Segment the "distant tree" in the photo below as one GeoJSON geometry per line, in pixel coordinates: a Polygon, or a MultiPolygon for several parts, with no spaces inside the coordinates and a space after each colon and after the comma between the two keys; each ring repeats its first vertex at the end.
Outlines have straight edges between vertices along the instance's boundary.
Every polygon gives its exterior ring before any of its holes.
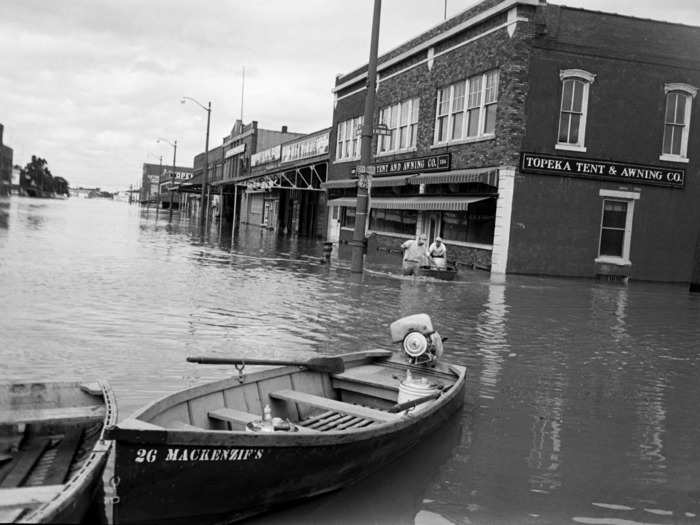
{"type": "Polygon", "coordinates": [[[59,176],[55,176],[53,179],[53,183],[54,193],[59,195],[63,195],[70,196],[69,188],[69,184],[67,180],[59,176]]]}
{"type": "Polygon", "coordinates": [[[31,195],[44,196],[52,194],[69,194],[68,183],[63,177],[53,177],[45,159],[32,155],[31,160],[25,167],[20,169],[20,186],[27,193],[31,195]]]}

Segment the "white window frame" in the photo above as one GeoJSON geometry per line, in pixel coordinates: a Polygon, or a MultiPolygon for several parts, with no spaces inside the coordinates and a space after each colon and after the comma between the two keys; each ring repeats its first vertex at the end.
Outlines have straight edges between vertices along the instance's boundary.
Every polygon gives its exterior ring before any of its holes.
{"type": "Polygon", "coordinates": [[[662,152],[659,159],[665,161],[688,163],[689,161],[687,150],[691,120],[692,108],[692,104],[693,100],[697,94],[698,89],[691,85],[683,83],[666,83],[664,87],[664,117],[662,139],[662,152]],[[680,154],[666,153],[663,150],[665,140],[666,126],[666,111],[668,96],[671,94],[680,94],[686,97],[685,113],[681,141],[681,149],[680,154]]]}
{"type": "Polygon", "coordinates": [[[620,266],[627,266],[631,265],[630,254],[631,246],[632,228],[634,213],[634,202],[640,199],[641,194],[637,192],[633,192],[601,189],[598,194],[602,198],[601,207],[601,215],[599,231],[598,256],[595,260],[596,263],[603,263],[612,264],[620,266]],[[605,202],[609,200],[612,201],[625,201],[627,205],[623,243],[622,256],[600,255],[601,244],[603,229],[603,219],[605,211],[605,202]]]}
{"type": "Polygon", "coordinates": [[[360,159],[361,141],[361,132],[363,120],[363,116],[358,116],[338,123],[336,142],[336,162],[344,162],[358,160],[360,159]]]}
{"type": "Polygon", "coordinates": [[[581,69],[569,69],[560,71],[561,90],[560,103],[558,115],[557,133],[556,140],[555,149],[559,150],[585,152],[587,151],[585,144],[585,138],[587,126],[590,88],[591,84],[595,81],[596,75],[581,69]],[[564,142],[559,141],[560,134],[561,117],[564,105],[564,83],[569,80],[577,80],[582,82],[581,118],[579,122],[578,135],[578,140],[576,143],[564,142]]]}
{"type": "Polygon", "coordinates": [[[436,95],[436,111],[434,125],[433,147],[437,147],[451,144],[472,142],[490,139],[495,137],[495,132],[485,132],[487,106],[498,104],[498,92],[500,78],[499,69],[493,69],[461,81],[439,88],[436,95]],[[468,120],[467,116],[469,109],[468,105],[471,83],[480,81],[479,103],[471,109],[479,109],[479,115],[476,135],[468,136],[468,120]],[[445,126],[446,131],[444,140],[440,140],[438,123],[441,116],[446,116],[439,114],[440,94],[445,91],[449,100],[445,126]],[[488,75],[495,74],[495,99],[487,101],[486,96],[487,92],[486,88],[488,75]],[[454,125],[454,116],[459,112],[462,116],[462,121],[459,138],[452,138],[454,125]],[[464,95],[461,108],[455,107],[455,86],[464,87],[464,95]]]}
{"type": "Polygon", "coordinates": [[[420,107],[420,101],[418,97],[407,99],[395,104],[383,107],[379,113],[379,124],[385,124],[391,135],[379,135],[377,143],[377,156],[386,155],[402,151],[414,151],[417,147],[417,137],[418,119],[420,107]],[[405,128],[408,135],[408,144],[402,148],[400,144],[401,136],[401,131],[405,128]],[[401,120],[402,111],[405,107],[408,114],[408,120],[404,122],[401,120]]]}

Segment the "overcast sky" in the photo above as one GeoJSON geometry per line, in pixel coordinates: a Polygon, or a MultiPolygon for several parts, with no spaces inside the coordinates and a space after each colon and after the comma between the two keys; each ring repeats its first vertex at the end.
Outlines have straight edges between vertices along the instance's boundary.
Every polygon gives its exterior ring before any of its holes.
{"type": "MultiPolygon", "coordinates": [[[[345,73],[367,62],[373,0],[221,0],[205,2],[182,0],[1,0],[0,32],[0,123],[5,125],[4,142],[14,149],[14,163],[24,165],[32,154],[46,158],[53,173],[65,177],[72,186],[97,186],[110,191],[139,184],[142,162],[172,162],[173,147],[156,139],[178,140],[177,164],[191,166],[194,154],[203,151],[207,113],[192,103],[179,103],[184,94],[205,104],[212,101],[211,146],[218,145],[241,113],[241,76],[245,66],[244,121],[257,120],[261,128],[277,129],[286,124],[294,132],[312,132],[329,126],[332,118],[332,88],[336,74],[345,73]]],[[[444,20],[444,0],[383,0],[380,36],[380,53],[398,45],[444,20]]],[[[700,26],[700,2],[696,0],[559,0],[554,3],[700,26]]],[[[448,18],[474,4],[475,0],[447,0],[448,18]]]]}

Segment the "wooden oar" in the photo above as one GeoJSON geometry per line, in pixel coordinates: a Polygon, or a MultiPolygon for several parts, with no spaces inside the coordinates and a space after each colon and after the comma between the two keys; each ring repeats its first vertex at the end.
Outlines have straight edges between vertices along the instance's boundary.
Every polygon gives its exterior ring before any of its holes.
{"type": "Polygon", "coordinates": [[[227,357],[190,356],[186,361],[201,364],[263,365],[292,366],[302,366],[314,371],[333,374],[341,373],[345,370],[343,358],[335,356],[322,356],[307,358],[297,358],[273,359],[237,356],[227,357]]]}

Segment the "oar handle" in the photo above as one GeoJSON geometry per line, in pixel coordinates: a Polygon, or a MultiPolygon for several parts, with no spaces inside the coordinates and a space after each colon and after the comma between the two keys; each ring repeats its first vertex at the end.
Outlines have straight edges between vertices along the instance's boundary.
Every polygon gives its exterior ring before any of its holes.
{"type": "Polygon", "coordinates": [[[328,356],[322,356],[305,359],[273,359],[250,357],[221,357],[199,356],[189,356],[186,361],[201,364],[238,365],[264,365],[287,366],[302,366],[314,371],[333,374],[342,373],[345,369],[342,357],[328,356]]]}
{"type": "Polygon", "coordinates": [[[437,391],[437,392],[411,400],[401,403],[397,404],[387,410],[392,413],[397,413],[408,409],[431,400],[439,398],[443,392],[437,391]]]}

